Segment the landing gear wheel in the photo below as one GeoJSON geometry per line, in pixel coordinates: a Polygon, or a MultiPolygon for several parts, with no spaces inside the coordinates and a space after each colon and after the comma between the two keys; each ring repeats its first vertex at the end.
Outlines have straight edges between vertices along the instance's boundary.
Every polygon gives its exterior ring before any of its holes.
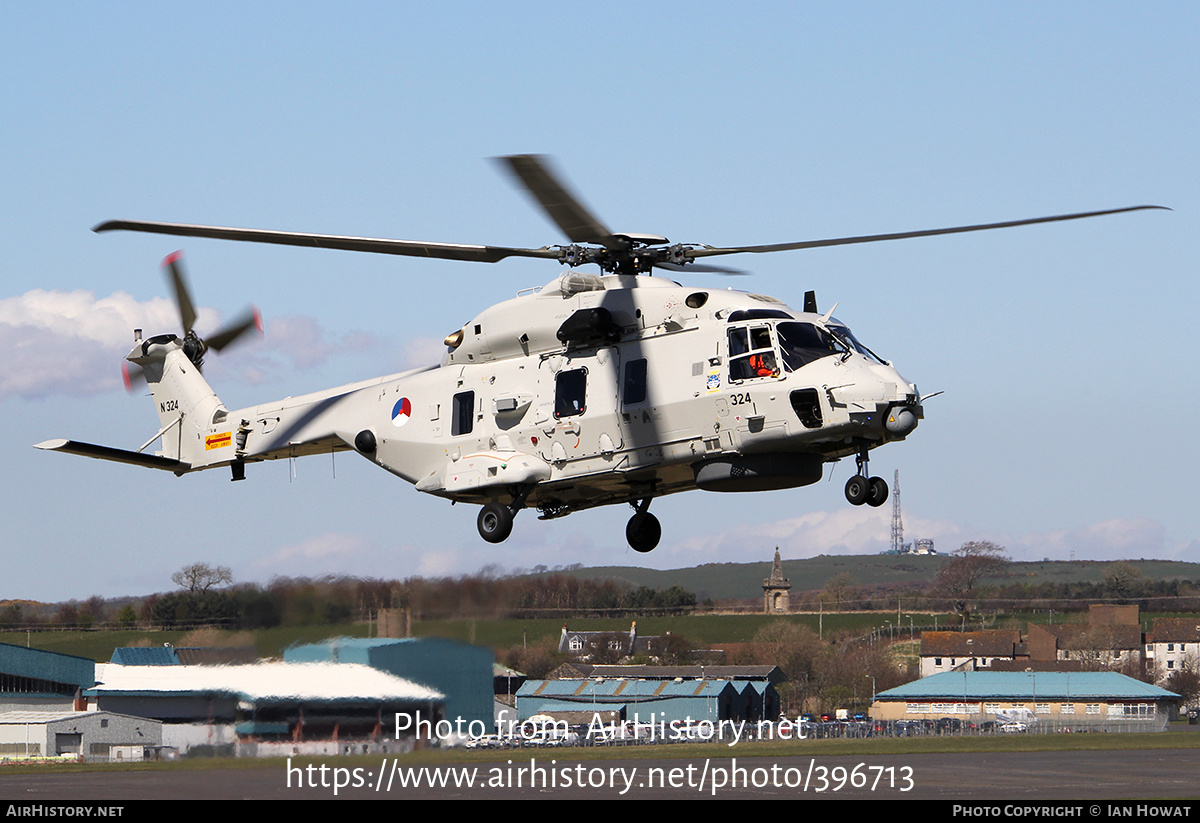
{"type": "Polygon", "coordinates": [[[845,496],[849,503],[856,506],[860,505],[867,501],[870,494],[871,482],[865,477],[861,475],[854,475],[847,483],[845,487],[845,496]]]}
{"type": "Polygon", "coordinates": [[[876,507],[881,506],[888,499],[889,489],[886,481],[880,477],[872,477],[869,481],[869,491],[866,502],[869,506],[876,507]]]}
{"type": "Polygon", "coordinates": [[[507,539],[511,533],[514,519],[512,512],[507,506],[497,503],[489,503],[482,508],[478,516],[477,525],[480,536],[486,541],[492,543],[500,543],[507,539]]]}
{"type": "Polygon", "coordinates": [[[655,516],[648,512],[638,512],[633,515],[628,522],[626,530],[626,537],[629,544],[634,550],[643,553],[652,551],[659,543],[661,536],[661,524],[655,516]]]}

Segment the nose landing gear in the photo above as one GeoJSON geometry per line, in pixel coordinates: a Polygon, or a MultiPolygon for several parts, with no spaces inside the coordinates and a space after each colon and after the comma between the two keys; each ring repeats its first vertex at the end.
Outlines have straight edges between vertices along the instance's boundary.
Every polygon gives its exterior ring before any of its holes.
{"type": "Polygon", "coordinates": [[[477,518],[477,528],[480,535],[485,541],[492,543],[500,543],[506,540],[511,534],[514,519],[517,512],[522,509],[528,496],[533,491],[534,485],[522,487],[512,487],[513,501],[511,505],[505,505],[501,503],[489,503],[483,506],[477,518]]]}
{"type": "Polygon", "coordinates": [[[514,516],[509,507],[499,503],[488,503],[482,507],[477,519],[477,526],[480,536],[486,541],[492,543],[500,543],[507,539],[512,531],[514,516]]]}
{"type": "Polygon", "coordinates": [[[857,474],[848,481],[845,488],[845,496],[851,504],[857,506],[865,503],[873,507],[881,506],[887,500],[889,493],[887,482],[882,478],[877,476],[868,478],[868,450],[864,447],[856,458],[857,474]]]}

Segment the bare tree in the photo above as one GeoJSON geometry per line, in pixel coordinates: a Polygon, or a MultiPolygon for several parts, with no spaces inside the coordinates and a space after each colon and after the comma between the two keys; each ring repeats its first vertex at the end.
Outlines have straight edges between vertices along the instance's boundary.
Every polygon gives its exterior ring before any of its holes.
{"type": "Polygon", "coordinates": [[[649,652],[661,666],[681,665],[689,661],[692,644],[684,636],[668,632],[664,635],[653,639],[649,645],[649,652]]]}
{"type": "Polygon", "coordinates": [[[607,632],[590,637],[586,643],[586,659],[595,664],[602,665],[608,665],[615,664],[625,656],[625,646],[628,636],[618,632],[607,632]]]}
{"type": "Polygon", "coordinates": [[[953,602],[956,611],[965,614],[969,609],[968,602],[978,582],[987,575],[997,573],[1011,561],[1002,547],[989,541],[972,541],[964,544],[952,553],[951,559],[939,572],[932,583],[934,593],[953,602]]]}
{"type": "Polygon", "coordinates": [[[187,566],[172,575],[171,581],[192,593],[203,593],[216,586],[229,584],[234,582],[230,567],[218,566],[198,562],[187,566]]]}
{"type": "Polygon", "coordinates": [[[1110,564],[1103,572],[1102,583],[1107,591],[1121,602],[1134,594],[1136,590],[1140,588],[1143,582],[1141,572],[1132,564],[1127,561],[1120,561],[1110,564]]]}
{"type": "Polygon", "coordinates": [[[835,610],[840,611],[843,603],[853,595],[857,580],[847,572],[842,572],[829,579],[819,594],[821,600],[834,606],[835,610]]]}

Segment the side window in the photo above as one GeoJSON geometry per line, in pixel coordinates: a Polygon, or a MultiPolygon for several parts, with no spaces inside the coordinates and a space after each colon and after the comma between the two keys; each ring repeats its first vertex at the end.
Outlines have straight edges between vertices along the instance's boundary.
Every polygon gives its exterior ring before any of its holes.
{"type": "Polygon", "coordinates": [[[556,377],[555,418],[561,418],[583,414],[586,409],[586,369],[577,369],[568,371],[560,371],[556,377]]]}
{"type": "Polygon", "coordinates": [[[728,331],[729,351],[729,356],[734,356],[745,353],[749,351],[749,346],[747,340],[747,330],[744,328],[733,328],[728,331]]]}
{"type": "Polygon", "coordinates": [[[473,428],[475,399],[473,390],[459,393],[453,395],[452,408],[451,435],[457,435],[470,434],[473,428]]]}
{"type": "Polygon", "coordinates": [[[756,326],[748,328],[734,328],[728,330],[729,366],[731,380],[738,381],[754,378],[775,376],[779,374],[769,326],[756,326]]]}
{"type": "Polygon", "coordinates": [[[625,405],[634,405],[644,402],[647,397],[647,362],[645,358],[630,361],[626,364],[622,389],[622,400],[625,405]]]}

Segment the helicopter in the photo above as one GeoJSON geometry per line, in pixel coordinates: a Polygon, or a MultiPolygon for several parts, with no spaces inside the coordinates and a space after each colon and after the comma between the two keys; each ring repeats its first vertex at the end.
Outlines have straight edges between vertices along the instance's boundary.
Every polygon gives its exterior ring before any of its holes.
{"type": "Polygon", "coordinates": [[[730,254],[765,253],[995,229],[1160,208],[1140,206],[948,228],[764,245],[725,247],[672,242],[659,235],[612,231],[583,205],[541,155],[496,158],[567,237],[569,243],[526,249],[121,220],[100,223],[94,232],[119,230],[492,263],[512,257],[547,259],[566,268],[553,280],[491,307],[446,336],[442,363],[236,410],[228,410],[201,374],[204,357],[263,327],[256,311],[204,339],[195,332],[196,312],[177,252],[163,261],[180,313],[183,334],[135,335],[126,380],[147,383],[162,428],[136,451],[62,439],[44,441],[35,447],[168,471],[177,475],[228,466],[234,481],[244,480],[248,463],[351,450],[430,495],[479,506],[477,529],[483,540],[500,544],[510,535],[516,514],[531,507],[545,520],[604,505],[629,504],[634,510],[625,530],[628,544],[641,553],[657,547],[662,525],[648,507],[655,498],[684,491],[749,492],[803,487],[820,481],[826,464],[853,456],[857,470],[844,487],[849,504],[880,506],[888,499],[888,483],[868,471],[871,450],[909,437],[925,414],[918,388],[864,344],[808,291],[799,311],[772,297],[745,291],[688,287],[654,273],[686,270],[722,274],[745,272],[696,261],[730,254]],[[600,273],[578,270],[594,263],[600,273]]]}

